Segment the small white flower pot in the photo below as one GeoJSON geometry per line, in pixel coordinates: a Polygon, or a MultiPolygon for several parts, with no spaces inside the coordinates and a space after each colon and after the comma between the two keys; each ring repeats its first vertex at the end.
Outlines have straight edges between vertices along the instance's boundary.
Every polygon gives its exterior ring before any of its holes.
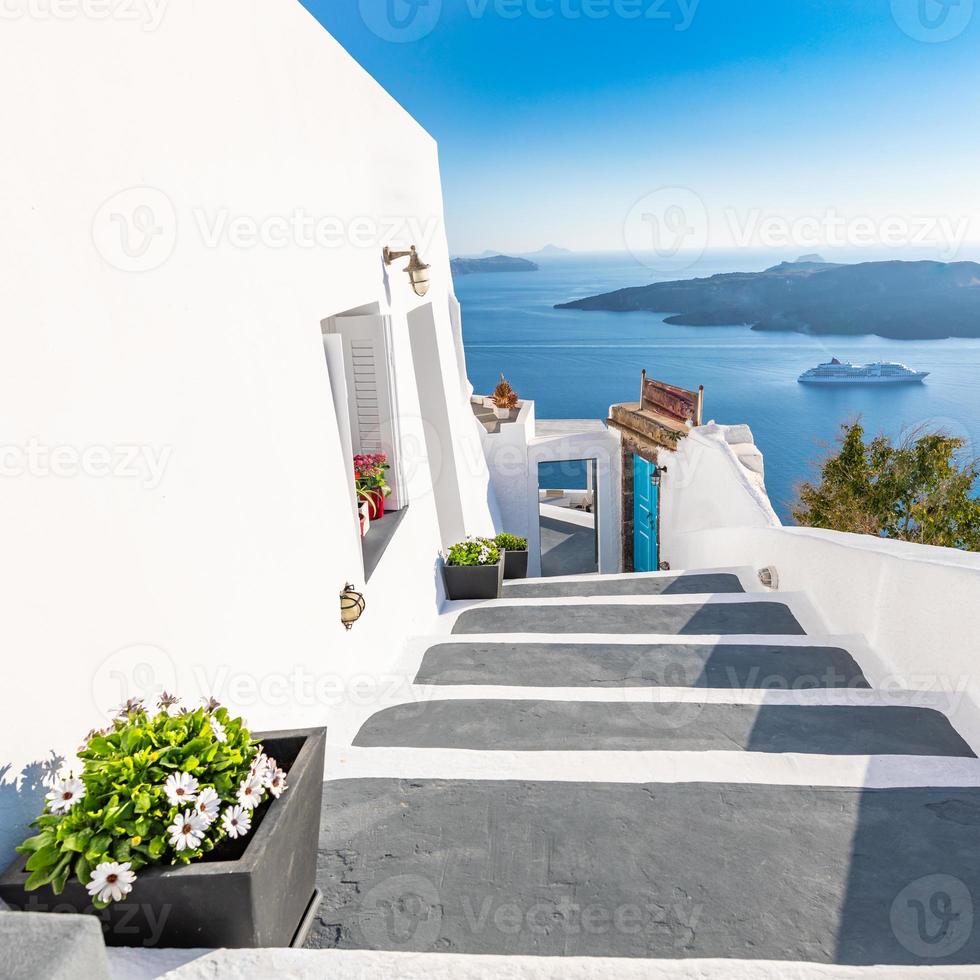
{"type": "Polygon", "coordinates": [[[510,409],[506,408],[501,408],[494,405],[493,411],[497,419],[505,420],[510,417],[510,409]]]}

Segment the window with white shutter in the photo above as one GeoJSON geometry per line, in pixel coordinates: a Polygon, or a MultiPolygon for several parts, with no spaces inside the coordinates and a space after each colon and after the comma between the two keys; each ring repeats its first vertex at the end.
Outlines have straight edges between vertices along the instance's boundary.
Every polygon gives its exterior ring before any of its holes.
{"type": "Polygon", "coordinates": [[[372,454],[382,452],[388,455],[390,467],[387,480],[393,491],[386,503],[386,509],[396,510],[406,505],[403,480],[400,475],[399,436],[391,354],[389,318],[378,315],[344,315],[330,318],[328,325],[329,332],[338,334],[342,339],[349,408],[351,436],[354,453],[372,454]]]}

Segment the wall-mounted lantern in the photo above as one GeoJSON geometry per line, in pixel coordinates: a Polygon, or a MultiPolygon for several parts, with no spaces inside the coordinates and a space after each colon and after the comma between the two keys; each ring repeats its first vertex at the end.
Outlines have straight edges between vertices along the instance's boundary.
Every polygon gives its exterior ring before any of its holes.
{"type": "Polygon", "coordinates": [[[364,595],[354,590],[353,585],[347,583],[340,596],[341,620],[346,630],[351,630],[353,625],[362,615],[366,606],[364,595]]]}
{"type": "Polygon", "coordinates": [[[408,251],[393,251],[388,247],[384,247],[384,258],[385,264],[390,266],[394,261],[400,258],[409,257],[409,264],[404,270],[408,275],[414,291],[419,297],[423,297],[427,294],[430,282],[429,273],[430,266],[423,263],[417,253],[416,246],[412,245],[408,251]]]}

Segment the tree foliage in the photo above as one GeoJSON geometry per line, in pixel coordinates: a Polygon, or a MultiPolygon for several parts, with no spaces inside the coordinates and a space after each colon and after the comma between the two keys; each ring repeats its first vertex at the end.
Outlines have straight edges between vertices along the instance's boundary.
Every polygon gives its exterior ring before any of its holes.
{"type": "Polygon", "coordinates": [[[916,431],[895,445],[881,434],[867,442],[861,422],[843,424],[839,451],[824,462],[819,485],[804,483],[799,489],[799,499],[793,510],[794,519],[801,525],[866,534],[925,544],[980,551],[980,501],[973,494],[979,471],[976,461],[960,462],[964,440],[939,432],[916,431]]]}

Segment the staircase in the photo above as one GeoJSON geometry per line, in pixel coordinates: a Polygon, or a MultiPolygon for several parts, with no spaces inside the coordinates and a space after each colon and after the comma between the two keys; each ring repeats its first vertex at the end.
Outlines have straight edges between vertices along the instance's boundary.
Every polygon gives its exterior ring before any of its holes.
{"type": "MultiPolygon", "coordinates": [[[[503,599],[480,604],[453,603],[444,632],[411,644],[416,700],[379,710],[364,722],[345,760],[346,777],[326,783],[318,880],[325,897],[309,945],[317,948],[518,957],[648,958],[659,963],[657,976],[710,976],[695,963],[740,960],[739,977],[755,964],[794,964],[764,976],[854,976],[823,971],[823,965],[885,965],[884,977],[905,976],[904,967],[980,963],[980,928],[973,929],[973,900],[980,902],[980,762],[949,720],[950,696],[896,688],[861,638],[828,636],[805,596],[764,591],[747,569],[534,580],[506,584],[503,599]]],[[[431,957],[413,960],[421,977],[431,957]]]]}

